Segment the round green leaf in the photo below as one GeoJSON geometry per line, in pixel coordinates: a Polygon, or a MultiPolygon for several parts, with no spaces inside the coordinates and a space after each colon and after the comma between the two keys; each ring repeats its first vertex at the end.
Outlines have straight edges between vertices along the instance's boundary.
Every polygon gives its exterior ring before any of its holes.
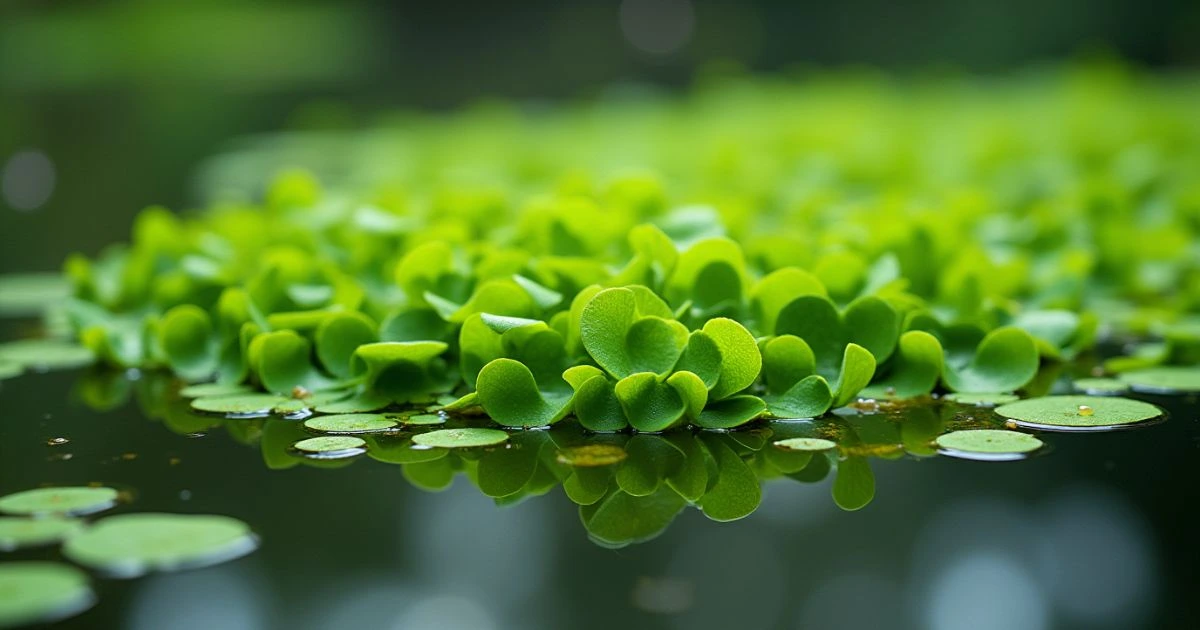
{"type": "Polygon", "coordinates": [[[76,615],[91,607],[95,602],[95,597],[90,587],[87,575],[78,569],[66,565],[47,562],[18,562],[0,564],[0,627],[13,627],[36,623],[48,623],[76,615]]]}
{"type": "Polygon", "coordinates": [[[685,402],[676,389],[666,383],[659,381],[657,375],[647,372],[631,375],[618,381],[614,389],[617,398],[630,424],[638,431],[651,432],[660,432],[677,425],[682,421],[687,408],[685,402]]]}
{"type": "Polygon", "coordinates": [[[222,396],[197,398],[190,402],[192,408],[201,411],[213,413],[241,415],[267,415],[277,406],[292,399],[270,394],[249,394],[245,395],[222,396]]]}
{"type": "Polygon", "coordinates": [[[866,457],[852,456],[838,462],[836,475],[831,490],[835,502],[842,510],[853,511],[863,508],[873,500],[875,492],[875,478],[866,457]]]}
{"type": "Polygon", "coordinates": [[[718,473],[716,482],[700,500],[699,504],[706,517],[716,521],[731,521],[746,517],[757,509],[762,499],[761,487],[757,476],[735,451],[722,440],[714,436],[709,436],[703,442],[716,462],[718,473]]]}
{"type": "Polygon", "coordinates": [[[936,444],[950,454],[965,454],[991,460],[1014,459],[1041,448],[1045,445],[1041,440],[1031,435],[1014,431],[990,429],[977,429],[975,430],[962,430],[944,434],[936,438],[936,444]]]}
{"type": "Polygon", "coordinates": [[[24,373],[24,368],[21,364],[14,361],[6,360],[0,360],[0,380],[10,379],[19,376],[24,373]]]}
{"type": "Polygon", "coordinates": [[[210,377],[217,368],[217,358],[212,319],[206,311],[192,304],[183,304],[172,308],[164,315],[158,329],[160,345],[169,365],[179,374],[188,379],[199,379],[210,377]]]}
{"type": "Polygon", "coordinates": [[[957,392],[944,395],[943,400],[964,405],[971,405],[983,407],[992,407],[1003,404],[1014,402],[1020,400],[1019,396],[1009,393],[962,393],[957,392]]]}
{"type": "Polygon", "coordinates": [[[214,383],[205,383],[203,384],[190,385],[179,390],[179,395],[184,398],[188,398],[192,399],[199,398],[219,397],[238,396],[253,393],[253,390],[248,386],[236,384],[214,383]]]}
{"type": "Polygon", "coordinates": [[[1021,425],[1037,428],[1072,428],[1082,430],[1101,430],[1126,426],[1161,417],[1164,413],[1157,406],[1140,401],[1117,397],[1075,396],[1049,396],[1024,400],[997,407],[996,413],[1021,425]]]}
{"type": "Polygon", "coordinates": [[[1085,378],[1072,381],[1072,386],[1075,390],[1084,394],[1097,396],[1114,395],[1120,395],[1128,392],[1130,388],[1128,384],[1123,380],[1111,378],[1085,378]]]}
{"type": "Polygon", "coordinates": [[[19,515],[83,515],[96,513],[115,506],[119,498],[119,494],[115,489],[106,487],[53,487],[28,490],[8,495],[0,498],[0,512],[19,515]]]}
{"type": "Polygon", "coordinates": [[[760,417],[766,412],[767,408],[763,400],[755,396],[749,395],[741,395],[708,404],[694,422],[697,426],[707,429],[732,429],[748,423],[760,417]]]}
{"type": "Polygon", "coordinates": [[[568,393],[538,391],[538,385],[528,367],[518,361],[502,358],[489,362],[480,372],[477,379],[478,402],[494,421],[504,426],[517,427],[545,426],[555,423],[570,413],[572,396],[568,393]]]}
{"type": "Polygon", "coordinates": [[[314,334],[316,353],[319,360],[328,373],[338,378],[349,378],[352,370],[352,360],[355,350],[361,345],[378,341],[377,327],[374,321],[362,313],[354,312],[342,312],[330,315],[321,322],[314,334]]]}
{"type": "Polygon", "coordinates": [[[629,426],[624,410],[615,393],[615,384],[605,375],[599,374],[584,382],[576,391],[573,405],[575,414],[581,425],[588,430],[602,432],[619,431],[629,426]]]}
{"type": "Polygon", "coordinates": [[[508,434],[502,430],[483,428],[460,428],[456,429],[443,429],[415,435],[412,439],[415,444],[428,447],[451,448],[465,448],[489,446],[503,443],[509,439],[508,434]]]}
{"type": "Polygon", "coordinates": [[[79,532],[84,527],[80,520],[53,517],[49,518],[32,518],[0,517],[0,551],[12,551],[20,548],[40,546],[59,542],[64,539],[79,532]]]}
{"type": "Polygon", "coordinates": [[[793,335],[782,335],[768,340],[762,349],[763,375],[769,392],[773,394],[782,394],[806,377],[813,375],[816,370],[814,354],[808,344],[802,339],[793,335]]]}
{"type": "Polygon", "coordinates": [[[1166,366],[1145,369],[1122,373],[1119,378],[1130,386],[1134,390],[1148,393],[1171,394],[1200,392],[1200,367],[1185,367],[1166,366]]]}
{"type": "Polygon", "coordinates": [[[188,515],[153,513],[141,513],[115,516],[103,519],[80,534],[67,540],[63,548],[64,555],[72,561],[115,577],[130,578],[154,571],[173,571],[214,565],[246,555],[258,547],[258,539],[244,522],[229,517],[212,515],[188,515]]]}
{"type": "Polygon", "coordinates": [[[366,444],[361,438],[350,436],[331,435],[310,438],[298,441],[292,446],[297,450],[305,453],[332,456],[352,455],[361,453],[366,444]]]}
{"type": "Polygon", "coordinates": [[[776,448],[786,450],[806,452],[820,452],[834,449],[838,445],[834,442],[829,440],[818,438],[799,437],[780,440],[773,443],[776,448]]]}
{"type": "Polygon", "coordinates": [[[415,414],[413,415],[396,417],[403,425],[423,426],[443,424],[447,421],[444,416],[437,414],[415,414]]]}
{"type": "Polygon", "coordinates": [[[0,360],[20,364],[30,369],[41,370],[69,369],[89,365],[95,361],[95,356],[91,350],[75,343],[53,339],[30,339],[0,344],[0,360]]]}
{"type": "Polygon", "coordinates": [[[709,393],[710,399],[721,400],[748,388],[757,378],[762,369],[762,358],[753,335],[743,326],[734,320],[726,318],[714,318],[705,323],[702,331],[711,338],[719,348],[721,360],[720,377],[709,393]]]}
{"type": "Polygon", "coordinates": [[[1006,327],[991,331],[980,341],[975,354],[967,365],[961,369],[955,369],[948,365],[943,376],[947,385],[956,392],[1002,392],[1016,390],[1027,384],[1036,376],[1039,365],[1039,353],[1033,337],[1022,329],[1006,327]]]}
{"type": "Polygon", "coordinates": [[[887,397],[903,399],[928,394],[934,389],[943,371],[943,350],[937,338],[927,332],[921,331],[909,331],[900,336],[897,348],[886,377],[879,381],[872,387],[872,391],[883,390],[887,397]]]}
{"type": "Polygon", "coordinates": [[[334,415],[325,415],[312,417],[304,422],[305,426],[310,429],[327,433],[342,434],[350,434],[369,433],[386,431],[396,427],[398,423],[380,414],[338,414],[334,415]]]}

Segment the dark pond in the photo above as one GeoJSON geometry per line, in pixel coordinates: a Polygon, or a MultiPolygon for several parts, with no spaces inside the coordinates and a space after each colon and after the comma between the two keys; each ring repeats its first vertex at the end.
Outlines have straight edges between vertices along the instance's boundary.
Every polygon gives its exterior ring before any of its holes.
{"type": "MultiPolygon", "coordinates": [[[[1149,398],[1169,411],[1170,421],[1132,430],[1086,434],[1041,433],[1049,448],[1021,462],[991,462],[903,455],[951,426],[999,426],[990,411],[955,405],[836,417],[820,424],[795,423],[730,434],[643,436],[626,444],[627,461],[594,472],[630,466],[621,486],[643,484],[651,494],[624,508],[619,523],[636,522],[643,531],[607,530],[597,509],[579,509],[544,468],[558,466],[555,452],[587,441],[572,426],[515,434],[508,448],[450,454],[428,463],[400,465],[379,460],[413,455],[402,439],[371,441],[372,455],[338,463],[301,461],[285,447],[306,434],[297,421],[203,417],[191,413],[162,377],[64,372],[28,375],[1,383],[0,495],[41,485],[102,483],[128,491],[133,499],[116,510],[222,514],[245,520],[261,535],[261,549],[241,559],[204,569],[131,580],[96,579],[97,606],[60,625],[65,628],[612,628],[1200,628],[1196,567],[1199,555],[1195,468],[1200,439],[1193,398],[1149,398]],[[764,482],[761,503],[746,519],[718,523],[692,507],[684,508],[655,471],[700,446],[713,455],[707,491],[730,490],[723,502],[705,506],[713,512],[746,509],[745,474],[799,467],[799,472],[764,482]],[[786,461],[769,441],[796,435],[835,436],[855,462],[826,475],[820,464],[786,461]],[[500,495],[513,483],[546,494],[517,501],[490,499],[479,487],[500,495]],[[413,485],[440,485],[454,467],[473,470],[475,484],[460,471],[449,488],[435,493],[413,485]],[[613,539],[651,533],[671,524],[653,539],[613,549],[613,539]],[[837,507],[866,501],[857,512],[837,507]]],[[[52,559],[58,552],[43,549],[6,554],[7,559],[52,559]]]]}

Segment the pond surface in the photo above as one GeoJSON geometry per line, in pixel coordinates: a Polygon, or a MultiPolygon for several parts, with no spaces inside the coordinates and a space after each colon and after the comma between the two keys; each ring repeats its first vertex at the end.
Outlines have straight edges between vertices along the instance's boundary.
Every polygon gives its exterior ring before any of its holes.
{"type": "MultiPolygon", "coordinates": [[[[105,484],[127,492],[131,499],[112,512],[216,513],[247,521],[262,540],[257,552],[214,567],[129,580],[96,579],[97,606],[60,624],[63,628],[565,628],[1200,628],[1200,603],[1194,597],[1199,544],[1195,466],[1200,442],[1196,399],[1150,397],[1170,414],[1168,422],[1110,433],[1038,433],[1049,446],[1023,461],[994,462],[902,455],[903,427],[1000,427],[990,411],[972,407],[844,415],[820,424],[794,423],[729,434],[684,435],[672,442],[685,452],[689,440],[715,455],[732,453],[760,472],[771,438],[826,435],[840,438],[845,452],[869,455],[875,497],[863,496],[861,473],[835,504],[837,472],[819,476],[810,471],[766,481],[758,509],[734,523],[709,520],[699,509],[684,508],[658,536],[617,549],[590,539],[579,509],[556,483],[542,484],[544,493],[503,507],[480,491],[482,464],[471,464],[476,484],[460,472],[448,489],[433,493],[413,485],[439,485],[438,475],[362,456],[337,467],[308,465],[290,451],[261,447],[262,436],[297,429],[297,421],[163,415],[143,408],[158,395],[179,402],[172,383],[148,375],[132,381],[119,375],[63,372],[27,375],[0,383],[4,420],[0,425],[0,495],[43,485],[105,484]],[[854,512],[837,506],[866,498],[868,504],[854,512]]],[[[571,456],[605,457],[606,449],[568,451],[589,441],[569,425],[546,432],[516,433],[505,450],[515,453],[542,439],[571,456]]],[[[671,441],[642,435],[651,464],[677,456],[653,450],[671,441]]],[[[57,559],[51,548],[7,553],[5,559],[57,559]]],[[[634,518],[656,519],[652,501],[630,511],[634,518]]],[[[481,457],[453,452],[436,461],[481,461],[481,457]]],[[[718,465],[719,482],[740,471],[718,465]]],[[[507,469],[523,466],[514,454],[507,469]]]]}

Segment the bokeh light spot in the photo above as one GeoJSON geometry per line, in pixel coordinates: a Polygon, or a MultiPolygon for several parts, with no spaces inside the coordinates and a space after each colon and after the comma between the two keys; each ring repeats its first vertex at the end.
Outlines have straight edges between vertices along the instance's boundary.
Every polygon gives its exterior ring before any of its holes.
{"type": "Polygon", "coordinates": [[[43,152],[35,150],[28,150],[15,153],[7,161],[0,176],[0,194],[8,206],[21,211],[32,211],[38,209],[48,201],[54,190],[56,175],[53,163],[43,152]]]}

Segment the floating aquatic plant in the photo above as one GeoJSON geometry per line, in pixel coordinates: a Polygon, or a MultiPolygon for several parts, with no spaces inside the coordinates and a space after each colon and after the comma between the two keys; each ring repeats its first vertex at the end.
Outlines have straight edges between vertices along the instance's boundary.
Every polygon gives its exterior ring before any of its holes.
{"type": "Polygon", "coordinates": [[[120,496],[116,489],[105,487],[49,487],[23,491],[0,497],[0,512],[11,514],[36,516],[57,515],[83,515],[96,513],[115,506],[120,496]]]}
{"type": "Polygon", "coordinates": [[[1100,430],[1122,427],[1162,417],[1163,411],[1152,404],[1126,398],[1107,396],[1076,396],[1051,396],[1024,400],[1003,405],[995,409],[997,414],[1021,424],[1036,428],[1066,428],[1100,430]]]}
{"type": "Polygon", "coordinates": [[[80,520],[58,517],[36,518],[0,517],[0,551],[12,551],[20,548],[41,546],[56,543],[82,530],[83,524],[80,520]]]}
{"type": "Polygon", "coordinates": [[[16,562],[0,564],[0,620],[0,627],[12,627],[35,623],[48,623],[75,615],[91,607],[96,600],[86,574],[78,569],[67,565],[48,562],[16,562]]]}
{"type": "Polygon", "coordinates": [[[222,516],[139,513],[113,516],[102,519],[79,534],[66,540],[62,553],[72,561],[114,577],[130,578],[152,571],[169,571],[206,566],[230,560],[252,552],[257,546],[257,538],[246,524],[236,519],[222,516]]]}
{"type": "Polygon", "coordinates": [[[936,444],[948,454],[974,459],[989,459],[994,460],[1019,458],[1031,452],[1043,448],[1044,444],[1041,440],[1031,435],[1014,431],[995,429],[973,429],[954,431],[937,437],[936,444]]]}

